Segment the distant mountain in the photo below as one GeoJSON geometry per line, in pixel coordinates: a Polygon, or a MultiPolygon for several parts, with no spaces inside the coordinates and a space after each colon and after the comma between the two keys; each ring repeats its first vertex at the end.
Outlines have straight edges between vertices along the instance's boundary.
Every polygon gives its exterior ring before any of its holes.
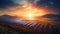
{"type": "Polygon", "coordinates": [[[52,18],[60,18],[60,14],[47,14],[41,17],[52,18]]]}
{"type": "Polygon", "coordinates": [[[47,14],[41,17],[52,19],[50,20],[60,21],[60,14],[47,14]]]}
{"type": "Polygon", "coordinates": [[[0,23],[5,23],[16,24],[27,24],[25,22],[19,19],[18,18],[17,16],[13,16],[7,15],[4,15],[0,16],[0,23]]]}
{"type": "Polygon", "coordinates": [[[15,18],[15,16],[5,15],[7,14],[0,16],[1,18],[5,17],[6,19],[6,17],[11,18],[15,18]]]}
{"type": "Polygon", "coordinates": [[[0,23],[2,22],[6,23],[4,22],[13,23],[15,22],[17,17],[15,16],[6,15],[2,15],[1,17],[0,15],[0,23]]]}

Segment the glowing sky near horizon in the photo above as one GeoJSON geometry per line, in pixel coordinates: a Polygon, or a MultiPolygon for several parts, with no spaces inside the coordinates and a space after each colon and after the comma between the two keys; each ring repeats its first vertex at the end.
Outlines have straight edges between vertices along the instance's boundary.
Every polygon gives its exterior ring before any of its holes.
{"type": "MultiPolygon", "coordinates": [[[[40,0],[12,0],[15,4],[19,4],[19,5],[14,7],[8,7],[6,6],[7,9],[5,9],[2,11],[0,11],[1,16],[3,14],[7,14],[12,15],[10,14],[15,15],[18,13],[23,11],[20,11],[21,7],[20,9],[21,6],[18,6],[21,5],[29,5],[29,3],[36,4],[39,2],[40,3],[41,1],[41,4],[37,4],[39,5],[42,5],[45,1],[46,3],[45,4],[47,4],[47,1],[51,7],[52,6],[56,3],[55,2],[48,0],[50,1],[40,0]]],[[[44,7],[45,5],[41,7],[39,7],[39,9],[43,9],[45,11],[42,13],[49,14],[60,13],[59,10],[57,11],[54,9],[51,10],[47,5],[46,6],[46,8],[44,7]]],[[[34,6],[34,5],[33,4],[33,6],[34,6]]],[[[58,5],[57,4],[57,6],[58,6],[58,5]]],[[[38,7],[39,6],[37,6],[37,7],[38,7]]],[[[56,9],[57,9],[57,8],[56,7],[56,9]]]]}

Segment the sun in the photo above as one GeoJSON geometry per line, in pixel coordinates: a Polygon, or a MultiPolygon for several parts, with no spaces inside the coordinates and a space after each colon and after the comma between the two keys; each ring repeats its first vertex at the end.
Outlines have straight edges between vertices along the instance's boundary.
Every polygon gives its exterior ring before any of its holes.
{"type": "Polygon", "coordinates": [[[26,18],[29,20],[34,20],[35,19],[33,13],[28,13],[26,18]]]}
{"type": "Polygon", "coordinates": [[[30,13],[26,15],[31,18],[32,17],[33,17],[32,13],[30,13]]]}

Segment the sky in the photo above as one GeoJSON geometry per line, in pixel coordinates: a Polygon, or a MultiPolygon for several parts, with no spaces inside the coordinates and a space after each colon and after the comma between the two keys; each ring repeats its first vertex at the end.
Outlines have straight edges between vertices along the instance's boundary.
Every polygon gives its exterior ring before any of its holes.
{"type": "MultiPolygon", "coordinates": [[[[19,5],[25,5],[25,4],[32,3],[32,4],[36,4],[36,5],[38,7],[38,6],[41,6],[44,8],[50,13],[51,12],[51,13],[60,14],[60,0],[0,0],[0,16],[2,14],[8,13],[8,14],[12,12],[14,13],[15,11],[12,11],[15,10],[14,6],[18,7],[19,5]],[[51,10],[51,11],[50,11],[51,10]]],[[[39,8],[40,8],[40,7],[39,8]]],[[[16,9],[17,10],[17,9],[16,9]]],[[[16,11],[17,12],[17,11],[16,11]]]]}
{"type": "MultiPolygon", "coordinates": [[[[60,12],[60,0],[33,0],[35,1],[29,0],[0,0],[0,10],[5,9],[7,8],[8,9],[7,7],[17,6],[15,5],[20,4],[25,4],[31,2],[36,4],[38,6],[36,7],[41,6],[42,6],[49,9],[54,10],[54,12],[59,14],[60,12]]],[[[49,10],[49,12],[50,12],[50,11],[49,10]]]]}

